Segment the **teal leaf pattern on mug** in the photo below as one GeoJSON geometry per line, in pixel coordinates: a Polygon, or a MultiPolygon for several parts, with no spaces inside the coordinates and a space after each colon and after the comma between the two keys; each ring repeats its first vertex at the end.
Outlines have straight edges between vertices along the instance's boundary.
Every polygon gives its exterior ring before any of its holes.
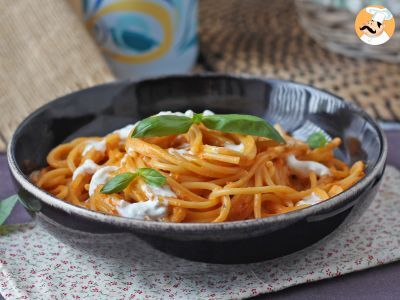
{"type": "Polygon", "coordinates": [[[141,17],[136,16],[132,15],[126,16],[120,16],[117,21],[114,25],[110,30],[111,36],[113,41],[119,48],[140,53],[147,52],[152,50],[160,45],[160,41],[155,38],[151,36],[151,32],[148,23],[141,17]]]}
{"type": "Polygon", "coordinates": [[[125,46],[133,50],[140,52],[148,51],[155,47],[159,45],[159,43],[153,39],[147,36],[137,32],[131,31],[123,31],[121,36],[125,46]]]}
{"type": "Polygon", "coordinates": [[[180,42],[179,49],[182,53],[183,52],[192,47],[196,45],[198,40],[196,28],[197,28],[196,18],[197,18],[196,12],[197,0],[190,0],[188,6],[184,22],[185,29],[182,38],[180,42]]]}
{"type": "Polygon", "coordinates": [[[130,50],[133,50],[137,52],[143,52],[148,51],[155,47],[159,45],[159,42],[140,33],[131,31],[122,31],[120,38],[118,36],[114,28],[110,30],[113,41],[118,47],[130,50]]]}
{"type": "Polygon", "coordinates": [[[96,12],[100,7],[103,1],[104,0],[96,0],[93,10],[93,12],[96,12]]]}
{"type": "Polygon", "coordinates": [[[131,76],[131,71],[136,70],[134,77],[154,73],[164,73],[167,69],[186,71],[193,64],[198,50],[197,23],[197,0],[146,0],[142,1],[128,0],[81,0],[85,10],[84,17],[87,27],[104,53],[110,60],[110,65],[118,75],[122,77],[131,76]],[[118,68],[116,64],[126,64],[126,68],[118,68]],[[174,61],[171,65],[165,64],[165,60],[174,61]]]}
{"type": "Polygon", "coordinates": [[[198,36],[196,35],[194,36],[183,45],[181,46],[180,50],[183,51],[191,47],[196,45],[198,41],[198,36]]]}
{"type": "Polygon", "coordinates": [[[88,17],[89,8],[88,10],[89,5],[88,0],[82,0],[81,4],[82,6],[82,12],[86,19],[86,17],[88,17]]]}
{"type": "Polygon", "coordinates": [[[83,16],[87,17],[91,14],[94,14],[99,9],[103,2],[103,0],[96,0],[93,5],[91,5],[93,2],[89,0],[82,0],[81,4],[83,16]]]}

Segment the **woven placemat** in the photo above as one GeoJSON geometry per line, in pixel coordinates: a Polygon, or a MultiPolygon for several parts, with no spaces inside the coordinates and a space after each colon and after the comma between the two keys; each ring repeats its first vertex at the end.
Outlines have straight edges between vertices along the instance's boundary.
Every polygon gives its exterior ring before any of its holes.
{"type": "Polygon", "coordinates": [[[314,42],[299,24],[293,0],[217,0],[202,0],[199,7],[200,23],[201,52],[207,68],[212,71],[239,73],[248,73],[291,80],[312,85],[329,91],[354,102],[365,109],[369,114],[383,121],[400,121],[400,64],[392,64],[371,60],[349,58],[326,50],[314,42]]]}
{"type": "Polygon", "coordinates": [[[0,12],[0,96],[0,152],[5,150],[5,147],[16,127],[29,113],[45,103],[59,96],[78,89],[113,80],[113,76],[87,31],[69,5],[66,0],[37,0],[33,1],[21,0],[2,0],[0,12]]]}

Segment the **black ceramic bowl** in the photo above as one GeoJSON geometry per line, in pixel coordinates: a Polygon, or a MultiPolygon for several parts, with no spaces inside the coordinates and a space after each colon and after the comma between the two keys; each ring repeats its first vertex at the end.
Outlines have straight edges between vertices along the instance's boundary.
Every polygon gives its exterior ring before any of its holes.
{"type": "Polygon", "coordinates": [[[94,233],[126,232],[135,234],[157,248],[174,255],[194,260],[221,263],[241,263],[258,261],[285,255],[308,246],[328,235],[341,224],[348,224],[363,212],[375,196],[384,170],[387,148],[383,132],[368,115],[353,105],[329,93],[307,86],[287,81],[238,76],[204,74],[200,75],[164,77],[140,81],[122,81],[98,86],[64,96],[42,107],[25,119],[15,132],[8,149],[8,162],[17,187],[25,201],[39,200],[42,207],[38,217],[49,225],[50,231],[67,240],[71,229],[94,233]],[[78,136],[103,135],[113,130],[163,110],[182,111],[188,108],[198,112],[208,108],[218,113],[234,113],[253,114],[280,124],[297,138],[305,139],[315,128],[320,128],[332,137],[338,136],[344,141],[336,155],[350,164],[358,160],[366,161],[366,176],[353,187],[329,200],[313,206],[289,213],[262,219],[222,223],[202,224],[198,223],[182,224],[142,221],[103,214],[72,205],[56,198],[29,182],[28,175],[31,171],[44,166],[47,153],[58,144],[78,136]]]}

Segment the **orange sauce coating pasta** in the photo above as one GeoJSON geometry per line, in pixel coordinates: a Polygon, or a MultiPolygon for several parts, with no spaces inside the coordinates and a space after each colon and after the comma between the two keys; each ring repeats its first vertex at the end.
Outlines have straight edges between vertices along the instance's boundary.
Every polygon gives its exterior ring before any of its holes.
{"type": "Polygon", "coordinates": [[[186,134],[155,138],[129,138],[122,142],[118,134],[112,132],[103,138],[95,137],[82,137],[56,147],[47,156],[48,166],[31,174],[31,179],[37,186],[70,203],[96,211],[113,215],[119,215],[116,207],[122,199],[130,203],[147,201],[146,186],[142,179],[136,179],[122,192],[110,195],[102,194],[100,184],[89,197],[89,186],[93,173],[80,173],[73,179],[74,171],[88,159],[100,166],[114,166],[112,175],[128,172],[134,172],[137,168],[146,167],[153,168],[166,176],[168,185],[176,196],[172,197],[156,196],[159,201],[168,201],[168,213],[161,221],[174,222],[221,222],[263,218],[304,208],[309,204],[298,205],[299,201],[311,195],[324,201],[349,188],[364,176],[364,164],[361,160],[349,167],[345,163],[334,156],[333,151],[342,141],[336,137],[322,148],[310,149],[306,143],[294,139],[277,127],[287,142],[284,146],[266,138],[224,133],[208,129],[201,125],[193,125],[186,134]],[[298,176],[287,163],[288,155],[294,155],[298,160],[318,162],[330,170],[329,175],[319,176],[311,171],[307,177],[298,176]],[[104,152],[94,147],[87,149],[88,143],[102,141],[104,145],[104,152]]]}

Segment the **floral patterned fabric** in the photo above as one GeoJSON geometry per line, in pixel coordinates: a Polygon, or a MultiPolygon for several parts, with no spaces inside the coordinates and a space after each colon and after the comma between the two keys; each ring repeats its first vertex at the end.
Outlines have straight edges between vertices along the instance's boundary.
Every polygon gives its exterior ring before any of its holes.
{"type": "Polygon", "coordinates": [[[132,236],[129,243],[120,244],[121,234],[91,236],[71,231],[71,242],[65,245],[43,230],[42,226],[23,226],[11,228],[0,237],[0,292],[6,299],[117,299],[220,299],[243,298],[279,290],[298,284],[329,278],[395,261],[400,258],[400,184],[400,172],[392,167],[388,167],[378,196],[364,215],[354,224],[308,248],[288,256],[264,262],[244,265],[218,265],[193,262],[169,256],[153,249],[140,240],[132,236]]]}

